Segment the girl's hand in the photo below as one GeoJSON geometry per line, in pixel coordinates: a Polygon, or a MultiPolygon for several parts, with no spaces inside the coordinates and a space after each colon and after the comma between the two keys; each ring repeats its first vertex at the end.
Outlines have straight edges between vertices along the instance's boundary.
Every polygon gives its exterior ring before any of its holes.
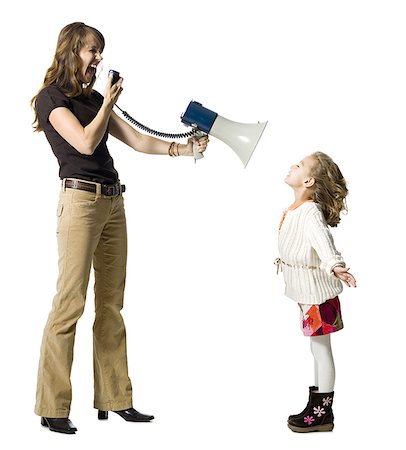
{"type": "Polygon", "coordinates": [[[348,272],[349,268],[341,267],[342,266],[337,266],[333,268],[333,272],[335,276],[345,283],[347,286],[351,287],[356,287],[356,281],[354,277],[351,273],[348,272]]]}
{"type": "Polygon", "coordinates": [[[120,77],[118,81],[113,85],[112,84],[113,75],[109,75],[107,83],[104,93],[104,102],[111,108],[113,107],[121,93],[123,89],[122,86],[123,78],[120,77]]]}
{"type": "Polygon", "coordinates": [[[194,155],[193,150],[193,146],[194,144],[198,146],[198,151],[199,153],[203,153],[205,151],[209,141],[208,135],[206,135],[199,138],[199,139],[195,137],[192,137],[188,139],[188,144],[179,146],[180,154],[180,155],[187,156],[192,156],[194,155]]]}

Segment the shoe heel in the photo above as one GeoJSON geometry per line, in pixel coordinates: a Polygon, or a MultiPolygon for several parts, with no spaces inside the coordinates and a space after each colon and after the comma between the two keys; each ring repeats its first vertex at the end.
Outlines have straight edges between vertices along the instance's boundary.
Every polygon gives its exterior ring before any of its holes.
{"type": "Polygon", "coordinates": [[[99,410],[98,413],[98,420],[107,420],[108,418],[108,411],[99,410]]]}
{"type": "Polygon", "coordinates": [[[41,425],[47,427],[49,426],[48,423],[44,417],[41,417],[41,425]]]}

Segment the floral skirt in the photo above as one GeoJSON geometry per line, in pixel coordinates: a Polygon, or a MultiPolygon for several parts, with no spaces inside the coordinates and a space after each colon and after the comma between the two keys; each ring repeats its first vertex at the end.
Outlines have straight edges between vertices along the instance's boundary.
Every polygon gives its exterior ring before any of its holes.
{"type": "Polygon", "coordinates": [[[343,323],[341,313],[341,308],[339,298],[335,297],[319,305],[299,304],[301,312],[301,328],[305,336],[316,336],[329,334],[341,330],[343,327],[343,323]]]}

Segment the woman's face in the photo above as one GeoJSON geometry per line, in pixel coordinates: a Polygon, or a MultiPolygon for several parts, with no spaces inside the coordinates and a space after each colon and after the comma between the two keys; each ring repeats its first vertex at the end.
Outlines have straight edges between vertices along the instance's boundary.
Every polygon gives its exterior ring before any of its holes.
{"type": "Polygon", "coordinates": [[[311,178],[311,170],[315,162],[314,158],[311,156],[306,156],[303,160],[296,164],[292,165],[288,174],[285,179],[285,182],[290,186],[294,188],[299,187],[305,186],[306,182],[311,178]]]}
{"type": "Polygon", "coordinates": [[[85,44],[79,52],[79,56],[81,60],[81,65],[78,76],[80,79],[80,81],[87,84],[92,82],[93,78],[95,75],[97,66],[101,61],[103,59],[101,55],[101,50],[95,38],[92,34],[89,34],[86,39],[85,44]]]}

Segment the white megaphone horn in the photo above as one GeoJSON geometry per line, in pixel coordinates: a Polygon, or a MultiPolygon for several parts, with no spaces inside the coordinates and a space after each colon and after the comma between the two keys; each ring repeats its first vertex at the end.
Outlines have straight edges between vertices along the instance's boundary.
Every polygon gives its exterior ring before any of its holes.
{"type": "MultiPolygon", "coordinates": [[[[228,145],[238,156],[245,167],[246,167],[258,143],[268,122],[248,124],[231,121],[204,107],[199,102],[191,101],[188,106],[186,112],[181,116],[181,120],[184,124],[196,128],[201,132],[216,137],[228,145]]],[[[203,154],[194,150],[195,160],[203,157],[203,154]]]]}

